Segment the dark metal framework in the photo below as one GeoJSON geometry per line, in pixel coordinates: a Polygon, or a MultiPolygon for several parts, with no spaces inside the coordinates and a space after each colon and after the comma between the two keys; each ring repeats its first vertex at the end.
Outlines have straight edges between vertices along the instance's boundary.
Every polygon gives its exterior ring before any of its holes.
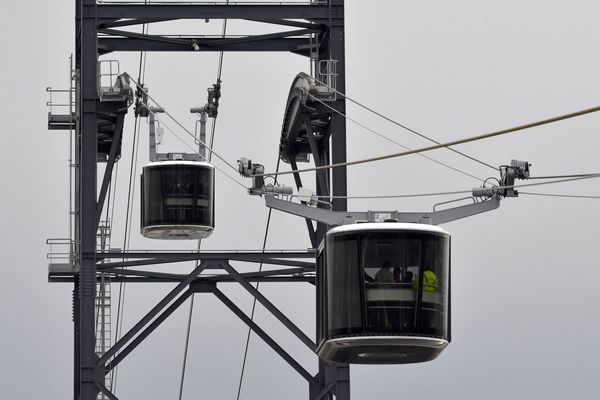
{"type": "MultiPolygon", "coordinates": [[[[316,345],[249,282],[315,282],[315,251],[279,252],[184,253],[180,252],[100,252],[96,250],[96,235],[113,167],[118,158],[122,138],[123,114],[112,113],[113,133],[108,142],[100,141],[106,121],[98,95],[97,66],[98,56],[117,51],[284,51],[306,56],[318,54],[320,59],[337,59],[337,90],[345,93],[344,38],[344,0],[316,1],[304,4],[125,4],[96,4],[96,0],[75,0],[76,14],[76,68],[78,75],[76,162],[80,167],[76,175],[76,274],[49,277],[51,281],[72,281],[74,285],[74,399],[93,400],[100,391],[110,399],[118,398],[104,386],[104,375],[109,373],[194,292],[213,293],[308,382],[310,399],[330,399],[332,395],[341,400],[350,399],[349,366],[320,363],[318,375],[312,376],[267,334],[218,289],[218,283],[237,282],[262,304],[303,342],[312,352],[316,345]],[[114,282],[173,282],[178,284],[131,329],[100,358],[95,354],[95,291],[99,272],[110,273],[114,282]],[[126,30],[130,26],[183,19],[240,19],[289,27],[283,32],[244,36],[213,37],[141,34],[126,30]],[[197,269],[186,275],[135,269],[142,266],[188,261],[200,260],[197,269]],[[231,265],[231,261],[258,262],[283,266],[278,269],[260,272],[240,273],[231,265]],[[104,153],[107,166],[99,194],[97,192],[97,161],[100,148],[104,153]],[[314,42],[310,40],[311,34],[319,39],[314,42]],[[307,257],[313,262],[297,261],[307,257]]],[[[338,114],[331,113],[327,138],[317,141],[310,135],[310,150],[317,165],[346,162],[345,120],[338,114]]],[[[346,169],[339,167],[330,173],[317,174],[318,195],[346,196],[346,169]]],[[[325,225],[319,223],[315,231],[309,222],[309,231],[314,245],[320,242],[326,230],[325,225]]],[[[333,199],[333,210],[346,211],[346,199],[333,199]]],[[[332,107],[342,113],[346,112],[344,98],[332,102],[332,107]]],[[[296,176],[297,186],[302,186],[300,178],[296,176]]]]}

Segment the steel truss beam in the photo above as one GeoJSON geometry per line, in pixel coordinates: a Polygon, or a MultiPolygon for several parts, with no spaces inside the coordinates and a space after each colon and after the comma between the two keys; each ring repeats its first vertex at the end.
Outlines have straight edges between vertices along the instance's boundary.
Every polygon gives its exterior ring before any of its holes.
{"type": "Polygon", "coordinates": [[[96,361],[98,366],[106,364],[108,360],[112,357],[134,337],[146,325],[155,317],[180,293],[196,278],[205,267],[205,264],[200,264],[153,308],[117,342],[101,357],[96,361]]]}
{"type": "Polygon", "coordinates": [[[105,369],[107,374],[111,371],[140,344],[175,311],[194,293],[189,289],[182,294],[154,320],[134,339],[120,352],[109,362],[105,369]]]}
{"type": "Polygon", "coordinates": [[[117,118],[115,125],[115,136],[113,137],[105,170],[102,184],[97,204],[97,213],[96,224],[99,225],[101,219],[102,211],[108,190],[117,156],[117,152],[120,146],[123,130],[124,118],[117,118]]]}
{"type": "Polygon", "coordinates": [[[245,323],[295,370],[313,386],[318,386],[319,382],[307,371],[291,356],[280,346],[264,331],[240,309],[225,295],[215,287],[211,289],[212,293],[239,318],[245,323]]]}
{"type": "Polygon", "coordinates": [[[302,258],[309,258],[314,259],[315,255],[314,250],[310,249],[305,251],[289,252],[275,252],[271,251],[261,252],[153,252],[108,252],[96,253],[96,259],[100,261],[108,259],[139,259],[132,261],[104,262],[97,265],[97,270],[103,270],[121,267],[129,267],[173,263],[199,260],[212,261],[216,261],[220,260],[246,262],[309,268],[314,268],[314,263],[303,262],[295,259],[302,258]]]}
{"type": "Polygon", "coordinates": [[[283,324],[303,342],[311,351],[316,352],[316,344],[309,338],[290,320],[286,316],[252,285],[239,273],[229,264],[225,262],[221,262],[220,265],[245,289],[268,310],[283,324]]]}
{"type": "MultiPolygon", "coordinates": [[[[278,264],[291,268],[248,272],[239,274],[245,279],[265,282],[272,281],[307,282],[314,283],[314,275],[305,275],[315,273],[315,264],[313,263],[276,259],[278,260],[270,260],[266,263],[278,264]]],[[[129,280],[132,277],[145,277],[152,281],[169,282],[179,282],[186,278],[187,274],[181,274],[151,270],[140,270],[128,268],[131,264],[116,263],[116,266],[109,263],[97,265],[97,270],[105,274],[109,274],[112,280],[124,282],[129,280]]],[[[49,274],[49,280],[55,282],[73,282],[74,271],[66,271],[60,270],[49,274]]],[[[209,282],[230,282],[234,279],[228,274],[223,274],[216,273],[197,277],[196,282],[204,281],[209,282]]],[[[218,260],[203,259],[202,261],[208,266],[204,269],[221,269],[212,263],[224,260],[218,260]]],[[[152,263],[146,260],[142,260],[134,262],[139,266],[152,263]]],[[[251,262],[264,264],[265,262],[258,260],[242,260],[251,262]]],[[[138,279],[131,279],[136,282],[143,281],[138,279]]],[[[196,258],[187,261],[198,261],[196,258]]],[[[97,275],[98,281],[101,275],[97,275]]]]}
{"type": "MultiPolygon", "coordinates": [[[[297,260],[316,257],[314,250],[297,252],[176,253],[124,252],[96,253],[96,233],[100,214],[110,181],[110,171],[115,161],[115,148],[111,148],[105,175],[97,197],[97,83],[97,56],[112,51],[285,51],[306,56],[317,51],[320,59],[337,59],[338,90],[345,93],[344,28],[344,0],[331,0],[326,4],[98,4],[95,0],[75,0],[76,16],[75,36],[76,68],[79,72],[78,124],[79,144],[76,159],[80,168],[76,175],[77,186],[76,215],[80,223],[76,230],[78,248],[79,270],[72,276],[49,277],[53,281],[69,281],[75,284],[74,330],[75,368],[74,399],[93,400],[99,391],[112,400],[118,398],[103,385],[103,376],[126,357],[195,291],[205,291],[213,293],[310,383],[310,399],[329,399],[333,392],[339,400],[350,400],[348,366],[332,366],[320,361],[318,375],[313,377],[216,287],[218,283],[237,282],[266,307],[307,346],[314,352],[315,344],[249,283],[252,282],[315,282],[314,276],[305,274],[315,270],[315,264],[297,260]],[[94,352],[95,328],[94,307],[97,270],[110,273],[114,282],[176,282],[175,288],[99,359],[94,352]],[[134,34],[117,28],[181,19],[239,19],[298,28],[287,32],[241,37],[212,38],[204,37],[176,37],[134,34]],[[202,264],[189,275],[137,270],[124,270],[125,267],[161,264],[202,259],[202,264]],[[240,273],[230,265],[230,261],[276,264],[289,267],[272,271],[240,273]],[[319,37],[319,49],[312,48],[307,36],[316,33],[319,37]],[[199,275],[202,269],[222,269],[226,271],[208,275],[199,275]]],[[[331,146],[333,162],[345,161],[345,120],[333,116],[326,139],[312,144],[313,153],[322,154],[320,162],[325,165],[330,162],[329,134],[333,132],[331,146]]],[[[333,171],[331,182],[321,177],[318,192],[343,196],[347,193],[345,168],[333,171]]],[[[318,224],[315,232],[311,223],[309,228],[313,247],[323,239],[324,225],[318,224]]],[[[346,201],[335,199],[334,211],[346,211],[346,201]]],[[[345,112],[345,101],[341,99],[332,104],[337,111],[345,112]]]]}
{"type": "Polygon", "coordinates": [[[118,400],[118,399],[110,390],[105,387],[105,385],[99,382],[95,385],[97,385],[97,387],[100,391],[102,393],[110,400],[118,400]]]}
{"type": "MultiPolygon", "coordinates": [[[[185,279],[186,275],[151,271],[144,271],[128,269],[109,269],[102,272],[111,273],[114,277],[137,276],[156,278],[161,278],[170,281],[180,281],[185,279]]],[[[293,268],[289,269],[285,269],[265,271],[245,273],[239,274],[245,279],[252,279],[257,280],[266,277],[275,277],[290,276],[307,273],[314,273],[314,268],[293,268]]],[[[233,275],[220,274],[203,277],[202,275],[194,280],[196,282],[224,282],[231,281],[233,275]]]]}
{"type": "Polygon", "coordinates": [[[245,18],[245,20],[264,23],[278,25],[311,29],[319,28],[322,32],[327,30],[327,25],[323,24],[318,24],[295,21],[283,19],[276,20],[278,19],[256,18],[245,18]]]}
{"type": "Polygon", "coordinates": [[[307,250],[289,251],[282,250],[280,251],[275,250],[239,251],[224,252],[216,251],[202,251],[198,252],[194,251],[165,252],[155,251],[128,251],[124,252],[118,251],[111,251],[88,254],[83,254],[87,256],[93,256],[100,260],[115,258],[124,259],[152,259],[156,258],[161,259],[170,259],[172,263],[181,260],[195,260],[204,258],[212,260],[237,260],[238,257],[250,260],[253,262],[264,262],[271,259],[284,258],[288,259],[307,258],[315,259],[316,253],[314,249],[305,249],[307,250]]]}
{"type": "Polygon", "coordinates": [[[96,253],[96,259],[100,261],[117,258],[118,259],[135,259],[132,261],[125,261],[107,262],[97,265],[98,270],[121,267],[130,267],[146,265],[166,264],[173,263],[199,260],[214,261],[222,260],[269,264],[278,265],[285,265],[295,267],[314,267],[314,263],[311,263],[295,260],[299,258],[309,258],[314,259],[315,255],[314,250],[310,249],[305,251],[285,252],[221,252],[217,253],[203,252],[158,252],[154,253],[144,252],[108,252],[96,253]]]}
{"type": "MultiPolygon", "coordinates": [[[[312,276],[270,276],[268,277],[248,278],[248,282],[275,283],[280,283],[284,282],[293,283],[306,283],[315,284],[315,278],[312,276]]],[[[149,277],[127,276],[119,276],[111,277],[111,282],[116,283],[175,283],[180,281],[176,279],[149,277]]],[[[214,282],[231,283],[236,281],[230,277],[225,277],[218,280],[202,279],[195,280],[195,283],[210,283],[214,282]]],[[[49,278],[49,282],[58,283],[74,283],[74,277],[64,277],[53,277],[49,278]]],[[[99,277],[96,282],[101,282],[99,277]]]]}
{"type": "MultiPolygon", "coordinates": [[[[131,9],[126,5],[116,5],[117,9],[113,11],[113,17],[105,19],[101,16],[98,21],[98,32],[109,36],[98,38],[100,52],[103,54],[114,51],[241,51],[245,52],[262,51],[286,51],[308,56],[311,52],[306,39],[296,37],[316,33],[325,33],[328,25],[317,21],[340,19],[338,7],[309,6],[299,6],[296,13],[290,12],[289,6],[255,5],[249,8],[261,7],[261,11],[253,16],[244,15],[244,6],[236,5],[223,6],[217,5],[209,5],[183,6],[186,9],[193,6],[200,16],[194,17],[186,11],[182,14],[179,10],[182,6],[158,4],[159,5],[133,5],[131,9]],[[298,30],[241,37],[212,38],[200,37],[188,37],[161,35],[151,35],[114,29],[120,27],[136,25],[143,23],[195,18],[221,18],[231,19],[240,18],[258,22],[302,28],[298,30]],[[137,13],[148,13],[147,7],[158,7],[161,13],[173,13],[170,17],[163,14],[156,16],[141,16],[137,13]],[[316,21],[311,23],[289,20],[289,18],[303,18],[316,21]],[[309,11],[313,18],[308,18],[305,11],[309,11]],[[320,7],[322,12],[314,13],[320,7]]],[[[103,8],[113,5],[99,5],[99,14],[112,13],[103,8]]]]}
{"type": "MultiPolygon", "coordinates": [[[[219,51],[234,52],[290,52],[306,56],[309,54],[309,46],[306,39],[300,38],[279,38],[240,42],[233,39],[218,44],[210,43],[213,41],[199,37],[180,41],[162,40],[153,40],[146,38],[121,38],[103,37],[99,39],[99,49],[102,55],[114,51],[123,51],[176,52],[186,51],[193,52],[219,51]],[[194,45],[198,46],[196,49],[194,45]]],[[[163,37],[165,40],[170,38],[163,37]]]]}
{"type": "Polygon", "coordinates": [[[325,386],[321,388],[321,389],[315,396],[310,398],[312,400],[319,400],[323,399],[326,395],[330,393],[335,386],[334,382],[330,382],[325,386]]]}
{"type": "MultiPolygon", "coordinates": [[[[208,38],[201,44],[197,43],[199,48],[203,46],[210,48],[215,45],[239,43],[245,42],[258,41],[265,39],[275,39],[282,38],[303,36],[323,31],[322,29],[308,28],[295,30],[257,35],[243,36],[231,36],[212,38],[208,38]]],[[[168,35],[153,35],[114,29],[99,29],[98,32],[107,35],[133,38],[177,44],[192,44],[190,38],[172,37],[168,35]]]]}
{"type": "MultiPolygon", "coordinates": [[[[203,263],[186,276],[180,276],[181,282],[173,289],[132,328],[101,357],[97,360],[96,365],[106,373],[110,372],[146,339],[159,326],[190,297],[193,292],[209,292],[213,293],[302,376],[314,387],[319,382],[299,364],[264,331],[227,298],[216,286],[226,275],[208,277],[204,279],[198,276],[204,269],[224,269],[229,275],[228,280],[236,281],[243,287],[306,345],[314,352],[316,348],[315,344],[273,304],[255,288],[251,284],[248,278],[261,277],[268,277],[275,274],[305,272],[306,268],[301,268],[256,272],[243,274],[238,272],[229,263],[222,261],[212,261],[203,263]],[[187,286],[189,288],[180,294],[187,286]]],[[[99,390],[108,395],[109,391],[99,383],[98,386],[99,390]]],[[[174,274],[161,274],[174,278],[179,277],[174,274]]],[[[124,271],[124,273],[134,273],[143,271],[124,271]]]]}
{"type": "MultiPolygon", "coordinates": [[[[98,264],[98,269],[99,271],[107,269],[141,266],[163,264],[191,261],[206,258],[191,257],[189,258],[178,258],[174,260],[170,259],[155,258],[131,261],[127,261],[117,262],[98,264]]],[[[277,259],[271,258],[263,260],[258,260],[253,258],[233,257],[229,259],[231,260],[242,262],[262,263],[264,264],[281,265],[301,267],[310,267],[314,266],[314,263],[302,262],[293,260],[277,259]]]]}
{"type": "Polygon", "coordinates": [[[98,28],[102,29],[107,28],[115,28],[128,26],[132,26],[146,24],[160,22],[164,22],[174,20],[173,18],[169,19],[170,18],[137,18],[133,19],[124,19],[113,22],[101,22],[98,27],[98,28]]]}
{"type": "MultiPolygon", "coordinates": [[[[199,266],[173,289],[131,329],[96,362],[97,368],[105,374],[109,373],[132,352],[195,292],[208,292],[212,293],[243,321],[295,370],[310,383],[312,388],[323,390],[317,380],[297,362],[263,330],[216,287],[217,281],[196,279],[202,270],[207,268],[216,269],[220,267],[224,269],[231,275],[231,279],[239,283],[283,324],[314,352],[317,346],[272,303],[250,284],[243,274],[238,273],[231,265],[222,261],[214,262],[215,266],[205,262],[199,266]]],[[[117,398],[97,380],[96,384],[99,390],[111,398],[117,398]]]]}
{"type": "Polygon", "coordinates": [[[234,4],[228,5],[218,4],[99,4],[97,8],[97,18],[100,25],[110,23],[124,19],[232,19],[269,19],[274,20],[297,19],[326,22],[329,18],[337,20],[344,18],[343,4],[322,5],[318,4],[307,4],[303,5],[293,4],[282,5],[278,4],[234,4]]]}

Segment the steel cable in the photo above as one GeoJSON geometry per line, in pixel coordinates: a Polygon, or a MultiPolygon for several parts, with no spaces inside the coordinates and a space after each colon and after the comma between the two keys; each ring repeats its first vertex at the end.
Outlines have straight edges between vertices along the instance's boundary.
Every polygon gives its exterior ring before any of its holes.
{"type": "Polygon", "coordinates": [[[553,179],[568,178],[575,177],[590,176],[599,174],[597,173],[587,173],[585,174],[574,174],[562,175],[542,176],[537,176],[529,177],[528,179],[538,180],[547,179],[553,179]]]}
{"type": "MultiPolygon", "coordinates": [[[[343,97],[347,100],[357,105],[378,116],[395,125],[431,142],[438,144],[441,143],[409,127],[394,120],[353,99],[349,97],[345,94],[340,92],[323,82],[315,78],[312,78],[320,84],[325,86],[343,97]]],[[[459,151],[449,147],[447,149],[478,163],[492,169],[497,170],[497,168],[487,163],[476,158],[459,151]]]]}
{"type": "MultiPolygon", "coordinates": [[[[237,395],[236,399],[239,400],[240,398],[241,391],[247,358],[248,351],[249,347],[249,342],[251,334],[250,326],[248,329],[245,347],[244,354],[240,376],[237,395]]],[[[266,225],[265,232],[263,240],[262,251],[264,252],[266,248],[266,244],[269,230],[272,212],[272,208],[269,208],[268,213],[266,225]]],[[[257,299],[254,297],[253,301],[250,319],[252,322],[254,317],[257,299]]],[[[280,157],[278,160],[276,170],[279,170],[280,164],[280,157]]],[[[263,265],[264,264],[260,263],[259,268],[259,272],[263,271],[262,270],[263,265]]],[[[256,282],[256,288],[258,291],[260,282],[256,282]]],[[[275,178],[274,184],[277,185],[277,179],[275,178]]]]}
{"type": "Polygon", "coordinates": [[[570,198],[583,199],[600,199],[600,196],[588,195],[584,195],[562,194],[556,194],[544,193],[526,192],[522,192],[522,191],[518,194],[535,196],[548,197],[570,198]]]}
{"type": "MultiPolygon", "coordinates": [[[[190,304],[184,350],[184,354],[180,384],[179,393],[179,400],[182,400],[183,389],[184,385],[187,360],[189,345],[189,341],[191,330],[195,293],[193,293],[190,299],[190,304]]],[[[212,121],[210,141],[210,150],[207,159],[209,163],[212,159],[216,125],[217,118],[215,116],[212,121]]],[[[217,83],[220,84],[222,73],[223,56],[224,52],[222,50],[219,55],[217,78],[217,83]]],[[[232,180],[246,189],[247,189],[244,185],[215,166],[216,169],[232,180]]],[[[222,35],[223,39],[225,36],[227,24],[226,18],[223,23],[222,35]]],[[[198,243],[197,250],[200,251],[202,242],[199,238],[198,243]]],[[[169,129],[178,139],[183,142],[173,131],[169,129]]],[[[200,262],[200,261],[195,262],[197,268],[200,262]]],[[[228,4],[229,0],[225,2],[228,4]]]]}
{"type": "MultiPolygon", "coordinates": [[[[133,141],[132,146],[132,155],[130,168],[125,226],[123,246],[123,250],[127,251],[129,247],[131,226],[130,221],[132,213],[132,203],[131,199],[133,190],[132,189],[135,185],[135,171],[137,167],[137,161],[139,145],[139,139],[138,135],[140,120],[137,114],[135,116],[133,141]]],[[[126,284],[120,281],[119,287],[115,333],[115,340],[117,341],[121,338],[124,310],[126,284]]],[[[146,52],[141,51],[139,57],[138,78],[137,82],[143,83],[145,78],[146,62],[146,52]]],[[[115,393],[118,373],[118,364],[111,372],[110,392],[115,393]]],[[[147,33],[148,28],[147,24],[142,24],[142,34],[147,33]]],[[[123,73],[128,76],[130,74],[125,73],[123,73]]],[[[143,3],[147,4],[148,0],[143,3]]]]}
{"type": "MultiPolygon", "coordinates": [[[[308,92],[308,96],[309,96],[326,107],[348,120],[369,131],[382,138],[407,150],[414,150],[403,145],[380,133],[353,119],[349,117],[345,114],[337,110],[309,93],[308,92]]],[[[435,159],[424,154],[419,153],[420,156],[436,163],[479,181],[483,182],[483,179],[454,167],[435,159]]]]}
{"type": "Polygon", "coordinates": [[[163,112],[166,115],[190,136],[196,140],[201,144],[212,154],[213,154],[222,161],[228,166],[236,172],[238,172],[238,168],[231,164],[217,153],[209,146],[204,142],[200,140],[172,115],[163,107],[159,104],[155,98],[151,96],[145,88],[131,78],[131,76],[126,73],[123,73],[133,80],[135,85],[147,95],[149,99],[153,101],[163,112]]]}
{"type": "MultiPolygon", "coordinates": [[[[186,142],[166,124],[162,120],[161,122],[157,117],[157,121],[160,121],[162,125],[174,135],[180,142],[193,151],[198,154],[200,154],[199,152],[186,142]]],[[[215,165],[213,165],[215,169],[234,182],[246,190],[250,189],[249,188],[237,180],[220,168],[215,165]]],[[[211,159],[211,152],[207,158],[209,162],[211,159]]]]}
{"type": "MultiPolygon", "coordinates": [[[[473,189],[470,190],[462,190],[442,192],[436,192],[416,194],[381,195],[359,196],[313,196],[317,198],[328,198],[333,199],[337,198],[344,199],[377,199],[400,198],[428,197],[463,194],[468,194],[473,192],[473,189]]],[[[497,190],[511,189],[515,189],[527,187],[540,186],[555,184],[581,180],[591,179],[600,177],[600,173],[595,174],[585,174],[569,178],[550,181],[515,185],[499,186],[491,187],[497,190]]]]}
{"type": "Polygon", "coordinates": [[[255,174],[249,176],[256,177],[271,175],[281,175],[297,173],[308,172],[344,167],[367,163],[430,151],[455,145],[467,143],[490,138],[507,134],[568,119],[600,111],[600,106],[595,107],[575,112],[554,117],[522,125],[515,127],[478,135],[440,144],[416,149],[409,151],[393,153],[375,157],[347,162],[309,168],[273,173],[255,174]]]}

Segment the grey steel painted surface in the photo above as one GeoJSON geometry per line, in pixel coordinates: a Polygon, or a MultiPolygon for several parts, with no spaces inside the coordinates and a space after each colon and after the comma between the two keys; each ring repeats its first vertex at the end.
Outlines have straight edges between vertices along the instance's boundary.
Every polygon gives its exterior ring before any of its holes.
{"type": "MultiPolygon", "coordinates": [[[[359,222],[374,222],[376,211],[360,212],[350,212],[330,210],[312,207],[286,200],[279,199],[273,195],[265,195],[265,206],[291,214],[316,221],[329,226],[335,226],[359,222]]],[[[406,213],[395,211],[386,211],[382,213],[389,213],[391,218],[399,222],[420,223],[437,225],[485,212],[498,208],[500,204],[500,197],[494,197],[488,200],[438,211],[426,212],[416,212],[406,213]]]]}
{"type": "Polygon", "coordinates": [[[239,283],[283,324],[303,342],[311,351],[315,351],[316,344],[311,340],[290,320],[274,305],[229,264],[225,262],[221,262],[222,267],[239,283]]]}
{"type": "MultiPolygon", "coordinates": [[[[175,311],[194,293],[189,289],[188,289],[182,294],[147,326],[138,336],[112,359],[105,368],[106,373],[110,372],[140,344],[159,326],[175,311]]],[[[151,317],[147,316],[143,319],[144,322],[148,321],[151,317]]]]}
{"type": "Polygon", "coordinates": [[[311,384],[316,385],[317,383],[315,378],[307,371],[291,356],[280,346],[265,332],[241,310],[225,295],[215,286],[212,290],[216,297],[220,300],[245,323],[260,337],[290,365],[294,369],[311,384]]]}
{"type": "Polygon", "coordinates": [[[81,139],[79,184],[80,194],[79,205],[80,225],[79,238],[81,254],[81,268],[79,276],[79,350],[80,354],[79,367],[79,390],[81,399],[94,399],[97,393],[96,383],[98,374],[96,369],[94,308],[95,304],[96,274],[96,263],[93,255],[96,249],[97,214],[96,191],[97,168],[96,164],[97,128],[96,102],[97,94],[97,49],[96,6],[95,0],[81,0],[81,37],[76,59],[80,67],[80,83],[81,87],[80,108],[80,135],[81,139]]]}
{"type": "MultiPolygon", "coordinates": [[[[184,301],[188,291],[163,312],[164,307],[197,278],[198,270],[184,278],[157,273],[146,279],[172,279],[180,282],[172,292],[155,307],[99,360],[94,351],[94,308],[97,262],[108,255],[96,252],[96,233],[111,174],[104,176],[99,199],[96,192],[97,166],[96,149],[98,141],[97,128],[97,56],[112,51],[290,51],[298,54],[309,55],[307,40],[296,36],[331,30],[325,42],[321,59],[328,55],[338,60],[338,89],[344,92],[344,45],[343,0],[332,0],[331,5],[316,4],[306,5],[186,5],[96,4],[95,0],[75,0],[76,14],[75,34],[76,42],[76,69],[80,71],[79,86],[82,92],[78,102],[78,120],[81,136],[76,162],[80,167],[76,174],[76,191],[79,195],[76,210],[79,223],[76,230],[75,240],[79,247],[76,253],[82,264],[78,276],[74,276],[74,399],[93,400],[100,391],[110,399],[117,399],[104,385],[103,375],[111,368],[105,363],[130,341],[123,353],[114,360],[116,365],[128,354],[184,301]],[[157,36],[129,33],[114,28],[152,22],[179,19],[202,19],[206,18],[247,19],[301,28],[292,31],[241,38],[212,39],[200,38],[177,39],[165,36],[157,36]],[[306,19],[313,23],[302,23],[285,19],[306,19]],[[98,39],[98,32],[107,35],[98,39]],[[159,318],[149,325],[150,319],[159,318]]],[[[310,382],[310,398],[330,398],[330,393],[335,393],[338,400],[350,399],[348,368],[341,366],[328,366],[321,362],[318,377],[312,377],[226,298],[215,286],[214,293],[237,315],[248,324],[293,367],[310,382]]],[[[345,161],[345,120],[335,117],[331,128],[337,132],[333,144],[333,162],[345,161]]],[[[334,174],[334,194],[346,194],[345,170],[339,169],[334,174]]],[[[117,144],[110,148],[109,169],[115,164],[117,144]]],[[[163,253],[161,261],[172,262],[183,257],[163,253]]],[[[343,112],[346,106],[343,99],[333,104],[336,109],[343,112]]],[[[344,200],[335,202],[335,210],[345,210],[344,200]]],[[[329,149],[318,149],[324,161],[328,159],[329,149]]],[[[147,265],[160,260],[146,254],[147,265]]],[[[247,255],[246,260],[261,260],[257,255],[247,255]]],[[[277,278],[255,276],[252,279],[277,278]]]]}

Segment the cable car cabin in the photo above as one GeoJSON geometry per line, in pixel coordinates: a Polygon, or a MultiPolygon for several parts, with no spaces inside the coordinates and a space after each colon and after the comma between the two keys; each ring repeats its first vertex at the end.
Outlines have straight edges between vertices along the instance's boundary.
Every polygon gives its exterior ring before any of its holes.
{"type": "Polygon", "coordinates": [[[207,162],[191,161],[161,161],[151,163],[145,166],[142,173],[141,218],[141,232],[143,236],[154,239],[200,239],[208,237],[214,229],[214,167],[207,162]]]}
{"type": "Polygon", "coordinates": [[[328,231],[319,251],[317,260],[318,322],[318,354],[320,358],[335,362],[369,364],[415,363],[429,361],[437,357],[450,341],[450,234],[442,229],[432,225],[391,222],[354,224],[336,227],[328,231]]]}

